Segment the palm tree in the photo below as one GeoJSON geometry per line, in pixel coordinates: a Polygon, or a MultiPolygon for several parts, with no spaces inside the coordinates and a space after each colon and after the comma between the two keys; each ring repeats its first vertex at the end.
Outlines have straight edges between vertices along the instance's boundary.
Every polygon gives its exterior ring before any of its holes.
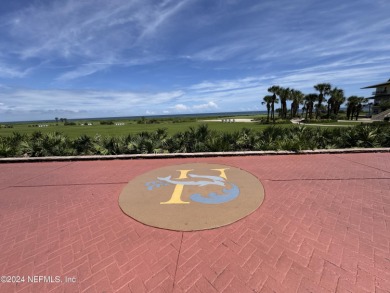
{"type": "Polygon", "coordinates": [[[327,102],[328,103],[327,108],[327,116],[329,120],[330,117],[330,113],[331,115],[332,110],[334,107],[334,99],[332,95],[332,94],[331,92],[330,97],[327,102]]]}
{"type": "Polygon", "coordinates": [[[281,117],[282,119],[286,119],[287,117],[287,100],[290,100],[291,98],[291,92],[290,88],[283,88],[281,87],[279,91],[279,93],[281,104],[281,117]]]}
{"type": "Polygon", "coordinates": [[[271,106],[273,100],[273,96],[271,95],[266,95],[263,99],[262,105],[266,104],[267,110],[267,122],[269,122],[269,121],[271,106]]]}
{"type": "Polygon", "coordinates": [[[279,94],[280,88],[279,86],[273,86],[269,88],[268,87],[268,92],[272,93],[273,95],[272,94],[271,111],[271,119],[273,119],[273,123],[275,123],[275,114],[274,116],[275,110],[275,103],[279,103],[279,99],[277,97],[278,92],[279,94]]]}
{"type": "Polygon", "coordinates": [[[297,114],[299,109],[299,105],[302,104],[303,104],[304,99],[304,95],[301,91],[292,89],[291,92],[291,96],[293,101],[291,105],[291,118],[296,117],[297,114]]]}
{"type": "Polygon", "coordinates": [[[359,115],[363,107],[363,103],[367,103],[368,101],[369,100],[363,97],[358,97],[357,102],[358,103],[356,107],[356,120],[358,120],[359,115]]]}
{"type": "Polygon", "coordinates": [[[275,123],[275,103],[277,104],[279,103],[279,99],[277,98],[276,94],[273,94],[272,96],[271,111],[271,116],[273,120],[273,123],[275,123]]]}
{"type": "Polygon", "coordinates": [[[347,120],[350,120],[351,115],[353,111],[352,112],[355,103],[354,98],[354,96],[350,96],[349,98],[348,96],[347,103],[347,113],[346,111],[347,116],[347,120]]]}
{"type": "Polygon", "coordinates": [[[329,108],[329,103],[330,105],[330,112],[328,112],[328,116],[332,113],[336,115],[338,115],[340,108],[341,104],[342,104],[345,102],[344,91],[336,87],[330,91],[330,95],[331,97],[328,102],[328,110],[329,108]]]}
{"type": "Polygon", "coordinates": [[[309,113],[309,118],[312,119],[312,114],[314,107],[314,102],[318,100],[318,95],[316,94],[308,94],[304,97],[306,108],[306,115],[305,119],[307,119],[309,113]]]}
{"type": "Polygon", "coordinates": [[[303,105],[302,109],[302,113],[301,117],[303,117],[305,113],[306,110],[306,114],[307,113],[306,109],[307,110],[306,106],[306,102],[304,102],[303,105]]]}
{"type": "Polygon", "coordinates": [[[340,108],[341,104],[345,102],[344,93],[344,91],[343,90],[336,87],[332,89],[331,89],[329,93],[330,97],[328,100],[328,119],[332,113],[333,114],[337,115],[338,112],[340,108]]]}
{"type": "Polygon", "coordinates": [[[323,100],[324,101],[326,101],[325,96],[329,95],[331,88],[331,84],[327,83],[321,83],[314,86],[315,91],[316,90],[319,91],[318,101],[316,113],[316,118],[317,120],[320,115],[320,113],[323,100]]]}
{"type": "Polygon", "coordinates": [[[355,117],[355,120],[358,120],[358,117],[363,107],[363,103],[367,103],[367,99],[363,97],[354,96],[350,96],[348,99],[347,108],[347,118],[349,121],[350,117],[352,121],[355,117]]]}

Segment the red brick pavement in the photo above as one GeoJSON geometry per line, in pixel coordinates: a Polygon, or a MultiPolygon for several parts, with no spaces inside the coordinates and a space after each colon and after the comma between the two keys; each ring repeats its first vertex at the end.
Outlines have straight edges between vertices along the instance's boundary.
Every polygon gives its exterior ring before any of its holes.
{"type": "Polygon", "coordinates": [[[26,277],[24,283],[0,283],[0,292],[390,292],[390,154],[357,154],[333,155],[318,155],[201,158],[181,159],[5,164],[0,165],[0,275],[26,277]],[[139,223],[122,213],[118,205],[119,193],[129,180],[146,171],[163,166],[191,162],[219,163],[239,167],[252,173],[260,179],[265,189],[265,200],[257,211],[234,224],[212,230],[184,233],[152,228],[139,223]],[[27,276],[60,276],[63,282],[27,282],[27,276]],[[76,277],[76,283],[65,283],[65,277],[76,277]]]}

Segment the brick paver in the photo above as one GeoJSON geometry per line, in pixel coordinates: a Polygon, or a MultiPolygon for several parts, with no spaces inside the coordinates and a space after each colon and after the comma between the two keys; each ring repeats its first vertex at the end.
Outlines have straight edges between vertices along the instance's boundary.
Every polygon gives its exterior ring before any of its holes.
{"type": "Polygon", "coordinates": [[[0,292],[390,292],[390,153],[366,154],[336,154],[280,156],[196,158],[182,159],[71,162],[0,164],[0,275],[25,277],[24,283],[0,283],[0,292]],[[265,189],[265,200],[258,210],[236,223],[213,230],[194,232],[175,232],[145,226],[122,213],[118,205],[118,195],[130,179],[152,169],[168,165],[195,162],[225,164],[245,169],[260,179],[265,189]],[[39,281],[39,276],[61,276],[61,283],[39,281]],[[36,278],[27,282],[27,276],[36,278]]]}

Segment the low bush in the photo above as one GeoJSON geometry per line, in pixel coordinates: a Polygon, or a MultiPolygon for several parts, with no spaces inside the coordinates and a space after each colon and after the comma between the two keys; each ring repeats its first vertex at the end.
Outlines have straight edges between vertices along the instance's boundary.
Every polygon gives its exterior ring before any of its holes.
{"type": "Polygon", "coordinates": [[[99,124],[104,125],[112,125],[115,123],[111,120],[103,120],[99,122],[101,123],[99,124]]]}
{"type": "Polygon", "coordinates": [[[66,121],[65,123],[64,121],[64,126],[75,126],[78,125],[74,122],[70,122],[66,121]]]}
{"type": "Polygon", "coordinates": [[[160,128],[152,132],[141,132],[137,134],[116,137],[96,135],[92,137],[83,135],[73,140],[60,132],[44,133],[37,131],[29,135],[14,132],[11,136],[0,136],[0,157],[14,157],[27,156],[32,157],[78,155],[98,155],[131,154],[193,152],[249,151],[260,150],[289,150],[293,151],[336,148],[373,147],[390,147],[390,123],[360,125],[346,128],[332,128],[310,127],[300,125],[289,127],[270,126],[261,131],[245,128],[231,133],[227,133],[222,131],[210,130],[206,124],[191,128],[168,137],[167,129],[160,128]]]}

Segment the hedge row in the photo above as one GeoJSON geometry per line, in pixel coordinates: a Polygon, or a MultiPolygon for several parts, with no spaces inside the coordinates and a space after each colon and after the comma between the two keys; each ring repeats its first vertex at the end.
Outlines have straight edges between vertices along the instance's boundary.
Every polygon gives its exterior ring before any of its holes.
{"type": "Polygon", "coordinates": [[[318,128],[303,126],[285,127],[271,126],[261,131],[256,131],[244,128],[239,131],[231,133],[211,130],[205,125],[201,125],[196,128],[191,127],[184,131],[168,137],[166,129],[159,129],[153,132],[142,132],[135,135],[116,137],[97,135],[93,137],[83,135],[75,139],[71,139],[60,132],[44,133],[37,131],[29,135],[24,135],[15,132],[10,136],[0,138],[0,157],[15,157],[26,156],[33,157],[79,155],[104,155],[127,154],[194,152],[250,151],[255,150],[305,150],[339,148],[367,147],[390,147],[390,125],[361,125],[345,128],[318,128]]]}

